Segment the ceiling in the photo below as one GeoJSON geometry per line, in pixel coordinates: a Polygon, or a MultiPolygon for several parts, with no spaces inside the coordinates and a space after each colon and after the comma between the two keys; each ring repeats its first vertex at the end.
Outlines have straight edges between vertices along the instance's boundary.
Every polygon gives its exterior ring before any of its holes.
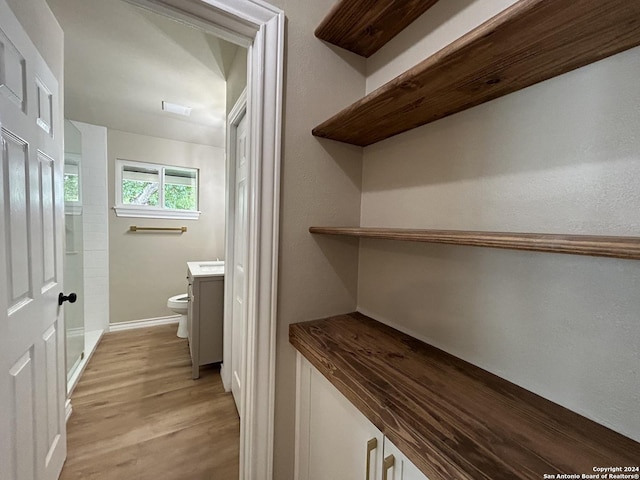
{"type": "Polygon", "coordinates": [[[71,119],[124,131],[188,142],[224,147],[226,77],[238,47],[201,31],[119,0],[46,0],[63,28],[65,39],[65,117],[71,119]],[[162,101],[180,104],[193,108],[189,118],[161,111],[162,101]]]}

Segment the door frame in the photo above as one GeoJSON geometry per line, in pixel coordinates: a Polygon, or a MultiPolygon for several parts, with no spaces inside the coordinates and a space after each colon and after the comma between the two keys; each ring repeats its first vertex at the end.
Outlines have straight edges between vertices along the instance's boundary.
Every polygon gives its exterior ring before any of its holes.
{"type": "Polygon", "coordinates": [[[131,3],[195,26],[248,49],[247,102],[249,160],[247,213],[248,217],[247,312],[246,350],[240,437],[240,478],[244,480],[271,480],[273,471],[275,388],[275,358],[280,179],[285,17],[283,11],[261,0],[125,0],[131,3]]]}
{"type": "MultiPolygon", "coordinates": [[[[226,231],[225,240],[225,264],[235,266],[235,236],[236,172],[237,149],[236,142],[238,126],[247,113],[247,87],[242,92],[228,115],[227,121],[226,148],[226,189],[225,222],[226,231]]],[[[230,391],[232,384],[232,375],[234,370],[232,353],[233,347],[233,297],[234,283],[226,280],[224,290],[224,304],[229,307],[225,309],[223,335],[223,362],[221,368],[221,377],[225,391],[230,391]]],[[[235,272],[235,268],[231,273],[231,279],[235,272]]]]}

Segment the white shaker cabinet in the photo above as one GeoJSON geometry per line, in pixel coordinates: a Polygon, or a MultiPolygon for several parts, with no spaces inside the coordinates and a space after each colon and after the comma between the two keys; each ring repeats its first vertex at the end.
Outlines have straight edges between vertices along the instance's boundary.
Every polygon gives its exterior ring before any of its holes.
{"type": "Polygon", "coordinates": [[[384,480],[427,480],[427,477],[407,458],[402,454],[400,450],[385,437],[383,450],[384,452],[384,460],[387,476],[384,480]]]}
{"type": "Polygon", "coordinates": [[[392,445],[376,427],[298,352],[297,367],[296,453],[296,480],[427,480],[427,478],[392,445]]]}
{"type": "Polygon", "coordinates": [[[540,480],[549,471],[585,471],[598,464],[634,465],[640,457],[640,443],[611,430],[462,360],[433,347],[358,312],[354,312],[311,321],[291,324],[289,328],[289,342],[299,351],[298,422],[298,449],[299,479],[354,480],[367,479],[360,472],[322,474],[335,456],[341,464],[361,463],[363,435],[357,433],[355,418],[366,417],[388,436],[382,444],[384,459],[393,455],[394,465],[382,470],[387,480],[424,480],[427,474],[431,480],[512,479],[540,480]],[[357,408],[359,415],[353,414],[349,407],[357,408]],[[400,448],[400,453],[388,440],[400,448]]]}

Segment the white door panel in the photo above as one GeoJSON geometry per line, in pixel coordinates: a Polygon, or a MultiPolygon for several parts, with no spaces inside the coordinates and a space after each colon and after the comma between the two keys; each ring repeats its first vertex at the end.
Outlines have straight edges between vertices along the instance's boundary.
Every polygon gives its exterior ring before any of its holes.
{"type": "Polygon", "coordinates": [[[65,397],[64,330],[62,323],[62,309],[57,306],[57,295],[62,289],[61,267],[62,263],[62,141],[54,130],[59,118],[58,83],[4,0],[0,0],[0,117],[2,144],[0,171],[0,221],[3,227],[0,237],[0,377],[0,478],[10,480],[34,479],[53,480],[58,478],[66,453],[64,406],[65,397]]]}
{"type": "Polygon", "coordinates": [[[35,478],[36,463],[34,430],[31,426],[35,424],[32,391],[34,380],[34,365],[32,349],[28,350],[9,370],[9,377],[8,399],[9,403],[8,408],[11,415],[8,419],[14,424],[6,430],[9,434],[5,438],[8,444],[5,448],[10,450],[6,458],[6,463],[3,463],[2,471],[8,478],[25,479],[35,478]]]}

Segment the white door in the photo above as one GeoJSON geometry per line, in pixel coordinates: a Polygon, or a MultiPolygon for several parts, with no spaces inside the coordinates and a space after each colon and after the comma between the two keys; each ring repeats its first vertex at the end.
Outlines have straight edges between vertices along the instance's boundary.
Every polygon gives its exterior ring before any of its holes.
{"type": "Polygon", "coordinates": [[[64,406],[66,391],[64,356],[64,328],[61,309],[57,302],[58,293],[62,290],[62,233],[64,226],[62,192],[62,131],[55,131],[60,122],[58,83],[4,0],[0,0],[0,114],[2,145],[0,179],[0,309],[0,478],[10,480],[53,480],[58,478],[66,455],[66,440],[64,406]]]}
{"type": "Polygon", "coordinates": [[[245,113],[237,126],[235,149],[235,183],[234,242],[233,287],[232,296],[233,300],[232,313],[232,371],[231,388],[234,400],[239,413],[241,414],[241,399],[243,376],[242,378],[244,355],[245,350],[244,345],[246,326],[246,316],[245,291],[246,287],[247,225],[247,186],[248,168],[246,135],[247,131],[247,118],[245,113]]]}

